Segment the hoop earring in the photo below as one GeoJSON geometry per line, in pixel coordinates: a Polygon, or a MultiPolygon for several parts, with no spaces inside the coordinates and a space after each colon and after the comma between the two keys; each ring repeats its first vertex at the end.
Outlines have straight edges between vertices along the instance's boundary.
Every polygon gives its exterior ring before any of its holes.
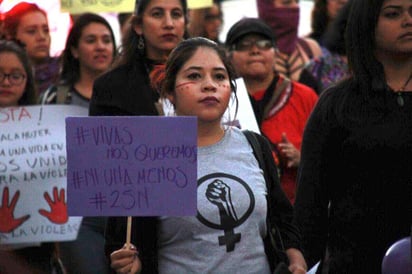
{"type": "Polygon", "coordinates": [[[140,50],[143,50],[145,47],[144,40],[142,36],[139,36],[137,48],[140,50]]]}

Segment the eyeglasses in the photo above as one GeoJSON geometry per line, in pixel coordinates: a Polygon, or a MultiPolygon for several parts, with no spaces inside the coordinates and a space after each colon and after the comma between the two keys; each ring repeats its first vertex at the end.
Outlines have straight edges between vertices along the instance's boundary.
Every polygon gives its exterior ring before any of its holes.
{"type": "Polygon", "coordinates": [[[232,50],[239,51],[249,51],[255,44],[257,48],[261,50],[268,50],[274,46],[271,40],[266,40],[246,41],[248,40],[244,41],[241,41],[236,44],[233,45],[232,50]]]}
{"type": "Polygon", "coordinates": [[[24,80],[26,77],[24,74],[20,73],[12,73],[8,74],[1,72],[0,73],[0,83],[3,83],[7,77],[9,82],[9,83],[13,85],[18,85],[22,84],[24,80]]]}

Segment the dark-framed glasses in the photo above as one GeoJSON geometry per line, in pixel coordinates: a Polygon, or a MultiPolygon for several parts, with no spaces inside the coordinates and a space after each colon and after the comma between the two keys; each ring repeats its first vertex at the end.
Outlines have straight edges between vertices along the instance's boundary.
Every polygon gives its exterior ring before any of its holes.
{"type": "Polygon", "coordinates": [[[0,83],[3,83],[5,80],[7,78],[10,84],[15,85],[19,85],[23,83],[26,77],[24,74],[16,72],[7,74],[7,73],[0,72],[0,83]]]}
{"type": "Polygon", "coordinates": [[[254,40],[256,41],[250,40],[246,40],[240,41],[237,43],[233,45],[232,50],[239,51],[247,51],[251,49],[255,44],[257,48],[261,50],[268,50],[275,46],[273,45],[271,40],[264,39],[262,40],[254,40]]]}

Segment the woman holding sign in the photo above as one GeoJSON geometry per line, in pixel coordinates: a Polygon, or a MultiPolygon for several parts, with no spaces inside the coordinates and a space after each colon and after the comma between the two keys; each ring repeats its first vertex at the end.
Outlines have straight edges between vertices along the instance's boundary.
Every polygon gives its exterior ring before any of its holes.
{"type": "MultiPolygon", "coordinates": [[[[266,181],[252,148],[243,132],[235,127],[223,127],[221,121],[230,99],[235,90],[233,71],[224,51],[214,42],[205,38],[193,38],[180,43],[169,57],[165,67],[160,68],[152,77],[154,85],[160,88],[161,96],[170,100],[178,116],[198,116],[198,161],[197,216],[183,217],[164,216],[160,217],[135,217],[130,241],[137,245],[137,249],[127,243],[122,247],[125,241],[126,226],[110,218],[106,232],[106,250],[110,252],[111,266],[117,273],[156,273],[231,273],[241,271],[245,273],[272,273],[276,264],[270,251],[269,235],[276,223],[282,236],[289,266],[284,266],[294,273],[306,273],[306,265],[299,248],[299,233],[292,223],[293,209],[280,187],[278,177],[274,176],[266,181]],[[271,211],[272,206],[277,210],[271,211]]],[[[266,159],[273,159],[268,145],[264,143],[260,149],[270,156],[266,159]]],[[[269,165],[272,174],[277,174],[273,161],[269,165]]],[[[259,135],[254,135],[257,139],[266,140],[259,135]]]]}
{"type": "MultiPolygon", "coordinates": [[[[32,68],[27,52],[21,46],[14,42],[2,40],[0,43],[0,108],[10,108],[20,106],[34,105],[36,101],[36,91],[32,68]]],[[[53,242],[41,243],[37,242],[24,244],[0,245],[0,250],[5,253],[0,256],[9,256],[8,251],[14,254],[8,259],[11,261],[3,260],[0,264],[0,269],[7,272],[7,268],[13,265],[12,259],[15,258],[17,264],[23,265],[30,268],[30,273],[61,273],[62,268],[57,255],[57,248],[53,242]]],[[[26,215],[22,216],[20,212],[16,214],[16,210],[22,203],[19,191],[11,191],[6,184],[2,184],[0,188],[0,234],[5,237],[13,233],[17,234],[21,225],[30,219],[30,215],[26,215]]],[[[3,177],[10,174],[2,172],[3,177]]]]}
{"type": "Polygon", "coordinates": [[[5,107],[27,105],[32,105],[36,103],[36,92],[35,83],[32,70],[32,66],[30,62],[27,54],[21,46],[11,41],[4,41],[4,40],[0,42],[0,108],[5,107]]]}

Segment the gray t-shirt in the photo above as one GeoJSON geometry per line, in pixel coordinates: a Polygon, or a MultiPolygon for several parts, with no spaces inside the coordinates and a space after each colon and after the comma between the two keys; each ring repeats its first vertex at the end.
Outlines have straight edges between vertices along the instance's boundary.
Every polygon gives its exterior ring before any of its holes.
{"type": "Polygon", "coordinates": [[[216,144],[210,146],[198,148],[198,209],[197,216],[189,217],[160,217],[159,247],[159,273],[256,273],[263,274],[270,273],[269,265],[264,250],[263,239],[266,234],[266,220],[267,206],[266,199],[267,191],[262,171],[246,138],[238,128],[232,128],[227,130],[222,140],[216,144]]]}

